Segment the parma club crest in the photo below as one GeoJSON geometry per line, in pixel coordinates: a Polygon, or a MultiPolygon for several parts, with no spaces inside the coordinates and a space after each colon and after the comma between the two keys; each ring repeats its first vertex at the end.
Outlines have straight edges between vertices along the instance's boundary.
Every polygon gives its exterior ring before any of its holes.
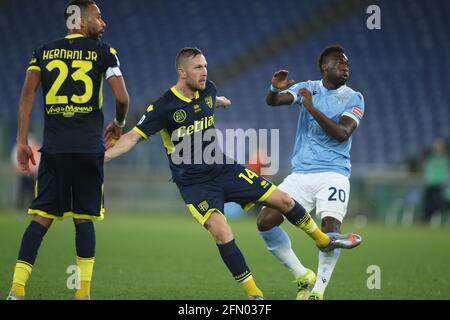
{"type": "Polygon", "coordinates": [[[209,205],[207,201],[202,201],[198,206],[201,211],[205,212],[209,209],[209,205]]]}
{"type": "Polygon", "coordinates": [[[204,99],[205,101],[205,102],[209,108],[212,108],[213,106],[213,100],[211,96],[209,96],[204,99]]]}

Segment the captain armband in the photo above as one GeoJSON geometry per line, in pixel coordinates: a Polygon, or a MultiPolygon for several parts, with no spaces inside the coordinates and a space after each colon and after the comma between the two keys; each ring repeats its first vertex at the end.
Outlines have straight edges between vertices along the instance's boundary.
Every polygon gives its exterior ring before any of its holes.
{"type": "Polygon", "coordinates": [[[122,75],[121,71],[119,67],[115,66],[116,67],[109,67],[106,72],[105,74],[105,78],[106,80],[113,76],[119,77],[123,76],[122,75]]]}

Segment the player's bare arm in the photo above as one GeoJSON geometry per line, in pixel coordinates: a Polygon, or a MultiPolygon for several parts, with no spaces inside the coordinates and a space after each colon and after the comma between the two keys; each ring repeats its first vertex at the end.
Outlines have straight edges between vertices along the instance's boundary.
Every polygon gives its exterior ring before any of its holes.
{"type": "Polygon", "coordinates": [[[113,141],[119,139],[122,133],[123,128],[125,125],[125,121],[129,106],[129,98],[128,94],[123,77],[112,76],[108,79],[108,83],[111,88],[113,93],[115,97],[116,107],[116,116],[115,121],[111,122],[105,129],[104,134],[105,145],[106,149],[112,148],[113,141]]]}
{"type": "Polygon", "coordinates": [[[20,99],[19,108],[18,134],[17,137],[17,158],[21,172],[28,175],[30,173],[29,164],[29,160],[34,165],[36,165],[32,150],[28,144],[28,133],[31,113],[36,93],[41,81],[41,71],[31,70],[26,73],[26,75],[20,99]]]}
{"type": "Polygon", "coordinates": [[[121,136],[119,140],[109,149],[105,152],[105,154],[104,161],[107,162],[127,152],[133,148],[142,138],[140,134],[133,130],[130,130],[129,132],[121,136]]]}
{"type": "Polygon", "coordinates": [[[224,96],[217,96],[216,98],[216,102],[215,106],[217,107],[221,107],[225,108],[231,105],[231,101],[229,99],[224,96]]]}
{"type": "Polygon", "coordinates": [[[304,88],[299,90],[299,95],[303,97],[303,105],[314,118],[318,123],[327,133],[329,135],[341,142],[347,140],[351,135],[357,126],[356,121],[349,117],[345,116],[341,116],[339,123],[337,123],[326,116],[321,112],[314,107],[312,101],[312,96],[310,91],[304,88]]]}
{"type": "MultiPolygon", "coordinates": [[[[289,93],[283,93],[275,92],[269,89],[267,93],[266,99],[266,103],[271,106],[289,105],[293,103],[293,96],[289,93]]],[[[296,81],[288,79],[288,70],[280,70],[275,72],[272,78],[272,86],[275,90],[281,90],[285,89],[294,83],[296,81]]]]}

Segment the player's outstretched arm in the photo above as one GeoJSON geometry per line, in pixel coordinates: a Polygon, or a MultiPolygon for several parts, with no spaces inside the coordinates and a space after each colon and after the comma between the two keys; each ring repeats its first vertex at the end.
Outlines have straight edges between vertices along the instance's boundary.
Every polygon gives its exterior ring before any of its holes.
{"type": "Polygon", "coordinates": [[[17,143],[17,158],[20,171],[25,174],[30,174],[29,161],[35,166],[36,164],[32,151],[28,144],[28,136],[30,117],[36,93],[41,81],[41,71],[31,70],[27,71],[21,95],[20,99],[19,108],[17,143]]]}
{"type": "Polygon", "coordinates": [[[271,86],[267,93],[266,98],[266,103],[271,106],[289,105],[293,103],[294,97],[289,93],[280,93],[281,90],[285,89],[296,81],[288,79],[288,70],[280,70],[275,72],[272,78],[271,86]]]}
{"type": "Polygon", "coordinates": [[[229,99],[224,96],[217,96],[216,98],[216,102],[215,106],[217,107],[221,107],[225,108],[231,105],[231,101],[229,99]]]}
{"type": "Polygon", "coordinates": [[[126,116],[128,111],[129,105],[129,96],[122,76],[113,76],[108,79],[108,83],[115,97],[116,107],[116,116],[113,122],[110,123],[106,128],[104,132],[104,137],[105,141],[106,149],[109,149],[112,145],[112,140],[118,140],[122,133],[123,128],[126,122],[126,116]]]}
{"type": "Polygon", "coordinates": [[[129,132],[121,136],[119,140],[109,149],[105,152],[105,156],[104,161],[107,162],[127,152],[135,146],[142,138],[140,134],[133,130],[130,130],[129,132]]]}

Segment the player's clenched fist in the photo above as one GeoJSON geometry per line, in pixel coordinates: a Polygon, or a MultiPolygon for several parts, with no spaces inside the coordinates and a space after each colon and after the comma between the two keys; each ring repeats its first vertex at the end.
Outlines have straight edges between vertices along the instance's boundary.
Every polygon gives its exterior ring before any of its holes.
{"type": "Polygon", "coordinates": [[[308,109],[312,107],[312,97],[311,92],[307,89],[303,88],[299,90],[298,94],[302,97],[303,105],[308,109]]]}

